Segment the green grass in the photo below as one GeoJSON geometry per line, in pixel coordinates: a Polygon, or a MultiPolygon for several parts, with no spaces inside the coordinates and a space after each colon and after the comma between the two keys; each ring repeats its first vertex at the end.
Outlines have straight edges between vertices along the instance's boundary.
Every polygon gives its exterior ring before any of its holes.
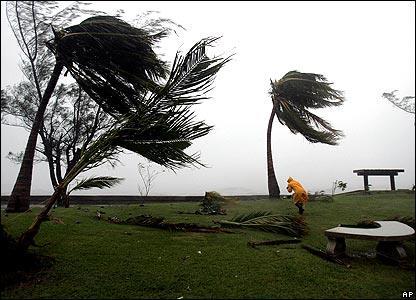
{"type": "MultiPolygon", "coordinates": [[[[270,246],[262,246],[255,249],[247,246],[247,241],[284,238],[288,237],[254,230],[239,230],[237,234],[219,233],[215,234],[174,232],[136,226],[112,224],[94,219],[96,209],[105,211],[104,217],[117,216],[122,219],[141,214],[164,216],[168,222],[193,222],[206,225],[213,225],[212,220],[229,219],[238,213],[256,210],[269,211],[278,214],[297,214],[297,209],[290,200],[273,201],[268,199],[253,201],[241,201],[228,209],[228,216],[209,216],[178,214],[177,211],[194,211],[199,208],[198,203],[148,203],[141,207],[137,205],[113,206],[74,206],[68,209],[58,208],[53,210],[52,215],[62,220],[65,224],[44,223],[36,239],[38,244],[52,243],[42,248],[34,248],[37,253],[54,257],[56,261],[51,268],[39,274],[38,279],[21,286],[10,287],[1,292],[1,298],[179,298],[321,298],[400,298],[404,291],[415,291],[415,271],[383,264],[376,259],[354,258],[351,269],[321,259],[301,248],[301,244],[270,246]]],[[[301,242],[325,250],[326,240],[323,231],[340,223],[353,224],[363,219],[380,220],[398,215],[403,216],[415,216],[415,194],[400,192],[388,192],[369,195],[338,195],[333,202],[309,202],[304,215],[311,232],[301,242]]],[[[39,209],[33,209],[32,213],[7,215],[2,211],[1,220],[10,234],[16,236],[29,226],[39,209]]],[[[352,253],[368,252],[376,247],[376,241],[347,240],[347,252],[352,253]]],[[[413,264],[415,260],[415,241],[405,242],[405,248],[413,264]]]]}

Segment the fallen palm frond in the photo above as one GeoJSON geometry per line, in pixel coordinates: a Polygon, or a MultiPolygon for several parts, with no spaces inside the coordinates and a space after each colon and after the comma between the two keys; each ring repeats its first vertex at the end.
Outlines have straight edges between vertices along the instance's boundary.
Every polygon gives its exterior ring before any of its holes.
{"type": "Polygon", "coordinates": [[[347,268],[351,268],[351,265],[339,258],[337,258],[321,250],[308,245],[304,245],[303,243],[302,248],[305,249],[311,253],[324,259],[328,261],[336,263],[342,265],[346,266],[347,268]]]}
{"type": "Polygon", "coordinates": [[[290,236],[299,237],[304,236],[307,232],[307,227],[305,221],[300,217],[291,216],[287,215],[274,215],[269,212],[249,212],[251,213],[239,215],[229,221],[225,220],[221,220],[213,223],[217,223],[224,227],[248,228],[261,230],[263,231],[281,234],[285,234],[290,236]]]}
{"type": "Polygon", "coordinates": [[[196,232],[207,233],[217,233],[221,232],[230,233],[235,233],[217,226],[203,226],[193,223],[170,223],[165,221],[163,217],[153,217],[150,215],[140,215],[138,216],[129,218],[123,221],[116,217],[108,217],[109,222],[117,224],[136,225],[162,229],[166,229],[172,231],[196,232]]]}
{"type": "Polygon", "coordinates": [[[292,239],[288,240],[274,240],[256,241],[250,241],[246,244],[254,248],[257,246],[262,245],[272,245],[291,244],[296,244],[301,242],[301,240],[295,239],[292,239]]]}

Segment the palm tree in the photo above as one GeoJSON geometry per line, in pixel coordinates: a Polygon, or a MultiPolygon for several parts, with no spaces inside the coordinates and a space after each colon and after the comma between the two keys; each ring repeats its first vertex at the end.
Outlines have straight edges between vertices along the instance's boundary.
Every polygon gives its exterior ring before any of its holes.
{"type": "MultiPolygon", "coordinates": [[[[206,48],[212,45],[218,38],[206,38],[195,44],[184,57],[178,52],[166,82],[160,86],[151,85],[151,88],[147,91],[138,90],[136,96],[132,94],[130,99],[120,105],[125,111],[119,110],[114,114],[117,119],[112,128],[101,136],[82,153],[80,158],[56,189],[32,224],[19,238],[19,246],[26,250],[34,242],[34,238],[40,228],[41,223],[45,220],[50,209],[70,183],[87,167],[119,154],[125,149],[131,150],[156,163],[174,170],[178,168],[191,165],[198,166],[205,166],[200,162],[197,154],[188,154],[183,151],[190,146],[193,140],[208,134],[212,127],[207,125],[202,121],[194,121],[195,115],[190,109],[191,105],[199,103],[200,100],[209,98],[205,95],[210,89],[216,74],[232,57],[223,58],[217,57],[209,58],[206,53],[206,48]],[[134,101],[135,97],[140,97],[140,102],[134,101]]],[[[109,95],[105,92],[112,87],[101,89],[85,80],[82,74],[79,81],[87,87],[86,91],[97,97],[109,95]]],[[[80,69],[76,66],[75,61],[71,61],[72,66],[68,66],[68,71],[74,75],[81,74],[80,69]]],[[[117,107],[116,97],[111,99],[115,102],[108,101],[108,106],[117,107]]],[[[124,92],[128,95],[126,86],[118,92],[124,92]]],[[[88,76],[92,72],[86,72],[88,76]]]]}
{"type": "Polygon", "coordinates": [[[342,131],[334,129],[328,122],[312,113],[309,109],[311,109],[343,105],[344,100],[343,93],[332,88],[331,85],[323,75],[311,73],[303,73],[296,71],[290,71],[277,81],[271,81],[271,89],[270,93],[273,105],[267,129],[267,159],[268,179],[269,197],[280,198],[280,190],[276,179],[273,165],[271,145],[271,133],[274,116],[276,116],[281,124],[287,126],[291,132],[295,134],[300,133],[310,142],[315,143],[323,143],[331,145],[337,145],[339,138],[343,136],[342,131]]]}
{"type": "Polygon", "coordinates": [[[59,31],[53,30],[55,38],[46,42],[49,49],[55,54],[55,64],[52,74],[40,102],[27,143],[19,173],[10,197],[7,208],[8,211],[19,212],[26,211],[29,207],[29,201],[32,177],[33,161],[37,140],[38,133],[41,126],[45,110],[64,67],[68,70],[80,85],[106,112],[115,117],[130,111],[130,107],[140,107],[142,97],[149,91],[153,91],[158,87],[157,80],[165,78],[168,73],[167,65],[164,61],[160,60],[152,48],[154,44],[167,35],[170,31],[166,29],[156,33],[146,28],[136,28],[117,18],[109,16],[97,16],[86,19],[78,25],[65,28],[59,31]]]}

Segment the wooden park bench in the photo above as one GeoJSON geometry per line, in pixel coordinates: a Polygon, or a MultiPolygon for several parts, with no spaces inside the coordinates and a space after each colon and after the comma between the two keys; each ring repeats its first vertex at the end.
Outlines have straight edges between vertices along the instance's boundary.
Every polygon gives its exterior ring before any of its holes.
{"type": "Polygon", "coordinates": [[[369,189],[368,176],[389,176],[390,180],[391,190],[395,190],[395,181],[394,176],[397,176],[399,172],[404,172],[404,170],[402,169],[361,169],[357,170],[353,170],[353,173],[357,173],[358,176],[363,176],[364,178],[364,188],[368,193],[369,189]]]}
{"type": "Polygon", "coordinates": [[[371,240],[379,241],[378,242],[376,249],[378,257],[392,259],[398,261],[403,261],[407,256],[407,255],[403,247],[403,241],[412,239],[416,231],[412,227],[397,221],[374,221],[381,226],[377,228],[353,228],[340,226],[325,230],[325,235],[328,239],[326,250],[327,254],[336,257],[345,255],[346,248],[345,239],[348,238],[352,239],[371,240]]]}

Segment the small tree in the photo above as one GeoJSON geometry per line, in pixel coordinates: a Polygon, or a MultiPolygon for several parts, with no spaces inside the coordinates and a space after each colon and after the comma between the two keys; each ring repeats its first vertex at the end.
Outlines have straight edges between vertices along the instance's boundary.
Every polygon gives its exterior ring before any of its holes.
{"type": "Polygon", "coordinates": [[[343,181],[336,180],[333,182],[332,189],[332,196],[334,196],[336,189],[340,188],[343,192],[346,189],[347,185],[348,184],[343,182],[343,181]]]}
{"type": "MultiPolygon", "coordinates": [[[[41,162],[48,162],[49,174],[53,189],[60,183],[65,175],[75,164],[79,158],[80,153],[103,132],[111,127],[114,121],[109,115],[104,113],[92,99],[75,84],[66,85],[62,84],[57,86],[50,102],[46,108],[42,127],[39,132],[41,139],[36,148],[34,163],[41,162]]],[[[33,127],[34,116],[39,104],[33,85],[28,82],[21,82],[12,88],[8,87],[4,92],[7,97],[7,105],[2,111],[2,124],[21,127],[28,131],[33,127]],[[12,121],[4,115],[13,116],[12,121]]],[[[23,152],[15,153],[9,152],[8,158],[17,163],[22,163],[23,152]]],[[[65,195],[57,204],[69,206],[68,199],[65,195]]],[[[110,161],[113,166],[117,161],[110,161]]]]}
{"type": "Polygon", "coordinates": [[[38,103],[37,109],[33,112],[34,119],[24,153],[20,169],[7,206],[7,211],[18,212],[26,211],[29,207],[30,198],[29,200],[32,179],[33,163],[37,141],[38,134],[42,126],[45,110],[57,83],[64,66],[63,62],[57,58],[55,63],[54,55],[46,48],[46,41],[52,37],[51,25],[62,27],[66,27],[75,19],[82,15],[94,15],[98,12],[86,9],[87,3],[81,2],[74,2],[62,9],[57,1],[6,1],[6,11],[7,19],[22,53],[22,65],[21,70],[35,90],[34,94],[37,99],[38,103]]]}
{"type": "Polygon", "coordinates": [[[147,159],[147,163],[138,163],[137,167],[140,179],[139,177],[138,187],[139,193],[141,197],[141,205],[145,204],[144,203],[144,198],[148,196],[153,185],[153,183],[157,176],[165,172],[165,169],[155,169],[151,161],[147,159]]]}

